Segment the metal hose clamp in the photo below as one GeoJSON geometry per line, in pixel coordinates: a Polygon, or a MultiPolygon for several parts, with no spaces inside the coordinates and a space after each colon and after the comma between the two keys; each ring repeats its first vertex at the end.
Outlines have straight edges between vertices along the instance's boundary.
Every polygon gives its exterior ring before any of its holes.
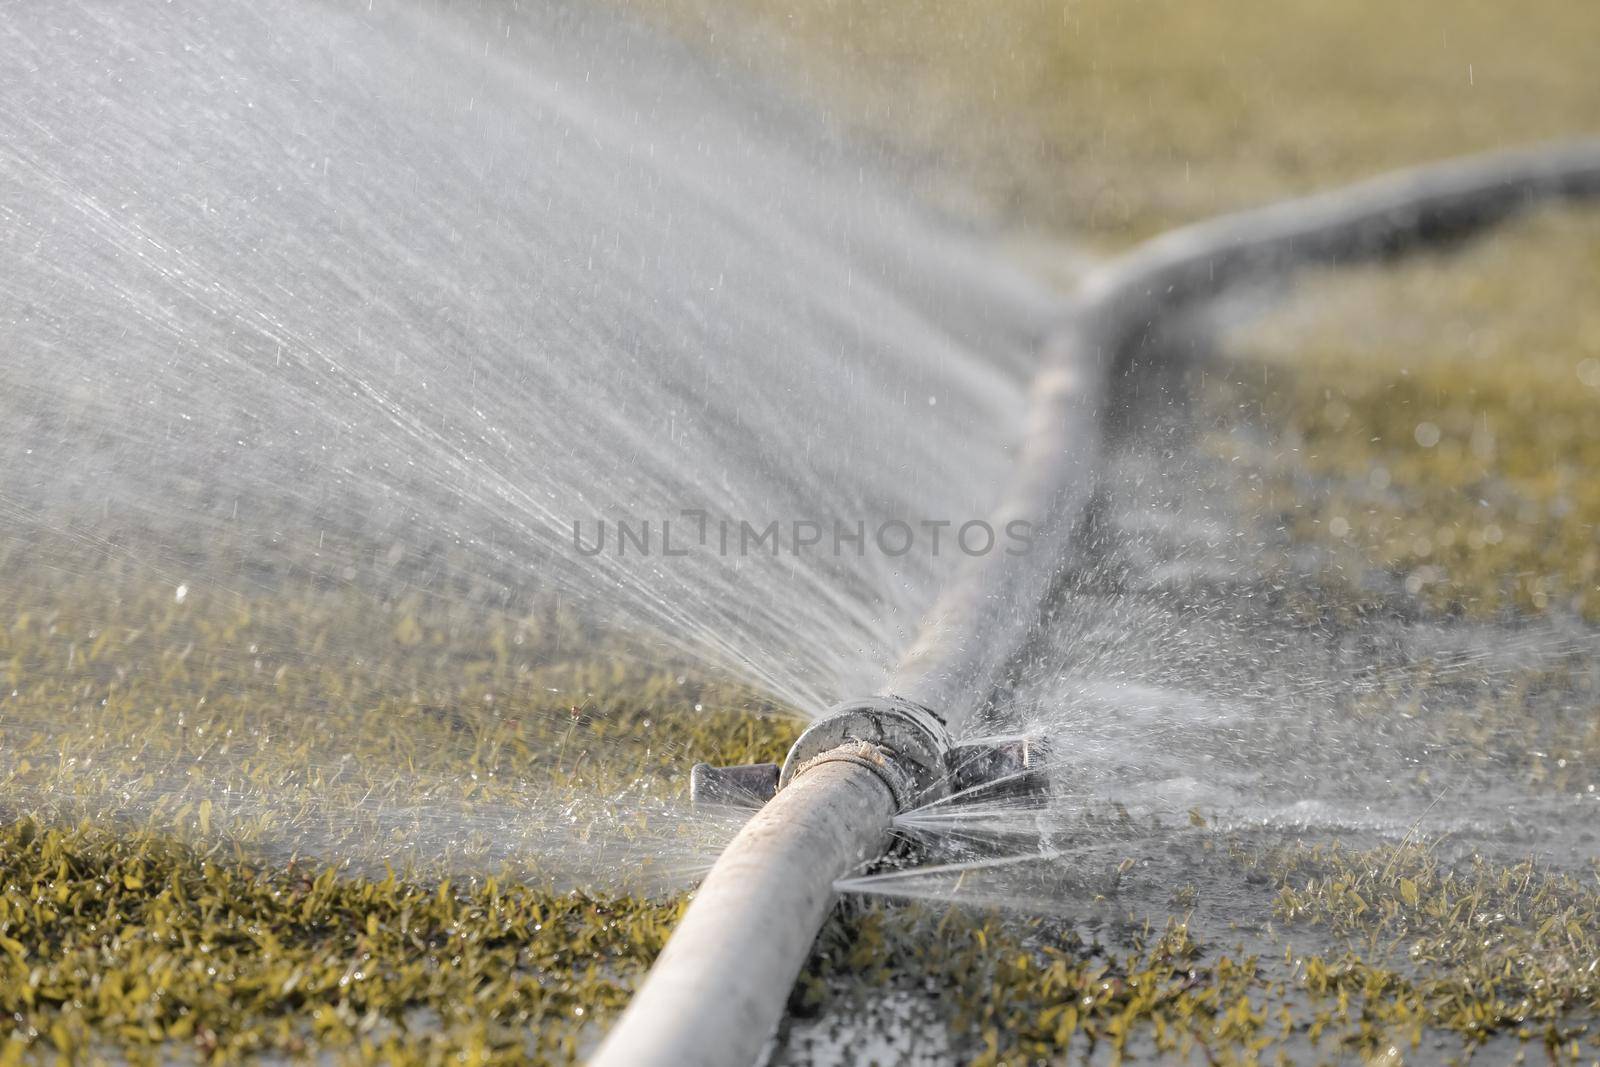
{"type": "Polygon", "coordinates": [[[894,795],[897,808],[902,811],[944,796],[948,789],[946,754],[951,744],[943,722],[932,710],[914,702],[893,695],[842,702],[804,731],[789,751],[777,783],[780,790],[810,765],[840,758],[860,763],[877,773],[894,795]]]}

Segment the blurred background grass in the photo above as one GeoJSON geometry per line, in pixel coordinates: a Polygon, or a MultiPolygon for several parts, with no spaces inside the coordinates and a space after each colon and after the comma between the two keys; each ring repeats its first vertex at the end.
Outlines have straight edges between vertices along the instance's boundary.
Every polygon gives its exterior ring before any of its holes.
{"type": "Polygon", "coordinates": [[[1534,0],[1514,6],[1480,0],[1425,0],[1416,3],[1231,0],[1199,4],[1170,0],[1000,0],[990,3],[737,0],[629,0],[685,37],[741,61],[822,106],[853,136],[885,145],[915,163],[930,189],[957,189],[1005,227],[1048,227],[1073,239],[1117,244],[1186,221],[1426,159],[1596,130],[1600,117],[1600,80],[1593,76],[1595,41],[1600,40],[1600,6],[1566,0],[1534,0]]]}

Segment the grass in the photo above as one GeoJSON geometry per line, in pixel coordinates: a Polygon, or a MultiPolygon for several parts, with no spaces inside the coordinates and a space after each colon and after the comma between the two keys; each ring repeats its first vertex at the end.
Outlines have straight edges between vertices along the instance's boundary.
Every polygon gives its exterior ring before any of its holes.
{"type": "Polygon", "coordinates": [[[1594,1030],[1583,1021],[1600,1005],[1593,962],[1600,957],[1600,867],[1581,877],[1545,871],[1528,862],[1506,866],[1477,859],[1452,867],[1418,844],[1367,850],[1331,845],[1258,845],[1218,838],[1211,841],[1270,891],[1281,956],[1271,957],[1202,944],[1180,916],[1133,934],[1122,951],[1035,919],[872,907],[827,932],[799,997],[838,1009],[871,1002],[871,990],[937,987],[941,1001],[933,1014],[955,1034],[972,1035],[962,1052],[975,1063],[1036,1062],[1080,1055],[1202,1059],[1222,1063],[1404,1058],[1424,1047],[1431,1058],[1465,1057],[1499,1034],[1530,1043],[1555,1062],[1578,1061],[1600,1053],[1594,1030]],[[1321,941],[1331,952],[1295,951],[1298,939],[1321,941]]]}
{"type": "Polygon", "coordinates": [[[1591,43],[1600,34],[1600,10],[1565,0],[1535,0],[1511,12],[1499,4],[1429,0],[1413,3],[1228,0],[1200,5],[1173,0],[999,0],[983,4],[830,0],[803,5],[766,0],[637,0],[629,5],[662,18],[687,36],[786,82],[801,96],[824,103],[859,138],[877,141],[908,160],[924,184],[1013,228],[1054,227],[1074,240],[1115,246],[1173,225],[1421,160],[1595,130],[1600,87],[1589,74],[1591,43]]]}
{"type": "MultiPolygon", "coordinates": [[[[339,874],[325,867],[250,863],[228,850],[183,845],[161,835],[44,826],[27,818],[0,827],[0,1010],[0,1062],[227,1062],[267,1054],[354,1064],[565,1062],[626,1002],[628,991],[664,942],[680,909],[674,900],[559,893],[485,876],[458,882],[339,874]]],[[[1589,1031],[1566,1017],[1573,1008],[1594,1009],[1600,894],[1596,880],[1480,860],[1452,869],[1420,845],[1365,851],[1295,845],[1267,848],[1231,844],[1232,862],[1261,873],[1286,940],[1281,960],[1202,945],[1181,918],[1134,934],[1120,950],[1038,919],[883,905],[851,909],[827,928],[793,1000],[792,1013],[870,1023],[873,1008],[893,991],[935,991],[928,1025],[945,1026],[962,1057],[975,1063],[1032,1062],[1068,1051],[1202,1056],[1218,1062],[1271,1062],[1277,1054],[1370,1057],[1453,1033],[1464,1050],[1507,1031],[1559,1060],[1580,1059],[1589,1031]],[[1343,952],[1296,954],[1289,937],[1318,930],[1343,952]]]]}
{"type": "MultiPolygon", "coordinates": [[[[345,585],[285,578],[273,589],[245,594],[199,579],[183,596],[112,554],[31,542],[0,560],[8,585],[31,593],[0,625],[0,716],[8,761],[0,767],[3,794],[73,819],[141,816],[162,825],[216,824],[249,845],[287,838],[314,841],[319,849],[382,864],[380,817],[397,810],[522,808],[536,797],[613,796],[651,782],[645,801],[678,796],[693,752],[737,763],[782,754],[795,721],[760,696],[658,662],[551,605],[512,617],[483,606],[411,592],[374,603],[345,585]],[[318,733],[284,729],[285,709],[318,716],[318,733]]],[[[399,828],[427,835],[426,822],[399,828]]]]}
{"type": "Polygon", "coordinates": [[[327,868],[242,862],[231,853],[176,844],[170,837],[89,828],[51,828],[23,819],[1,828],[0,1008],[5,1014],[0,1063],[56,1058],[64,1062],[225,1062],[266,1053],[327,1061],[394,1064],[564,1062],[574,1058],[579,1034],[591,1018],[607,1018],[625,1002],[632,981],[663,943],[679,908],[669,901],[559,893],[484,877],[465,884],[340,876],[327,868]]]}
{"type": "Polygon", "coordinates": [[[1591,297],[1600,287],[1600,213],[1549,210],[1454,255],[1422,258],[1391,269],[1316,277],[1284,310],[1249,328],[1239,350],[1269,373],[1269,384],[1257,398],[1276,433],[1267,450],[1293,459],[1279,465],[1266,507],[1291,515],[1297,537],[1333,544],[1336,569],[1358,588],[1376,584],[1374,571],[1389,575],[1433,615],[1480,618],[1555,611],[1600,622],[1600,487],[1591,476],[1600,460],[1600,313],[1591,297]]]}
{"type": "Polygon", "coordinates": [[[681,792],[693,759],[744,762],[782,757],[796,722],[754,696],[654,664],[554,607],[514,618],[411,595],[374,607],[344,586],[292,581],[248,596],[198,581],[183,597],[112,555],[35,540],[0,561],[14,589],[32,587],[31,602],[0,619],[0,1062],[227,1061],[267,1054],[334,1062],[404,1063],[570,1062],[585,1028],[614,1014],[676,920],[683,874],[651,865],[702,862],[716,851],[718,827],[682,818],[681,792]],[[318,730],[293,728],[314,710],[318,730]]]}

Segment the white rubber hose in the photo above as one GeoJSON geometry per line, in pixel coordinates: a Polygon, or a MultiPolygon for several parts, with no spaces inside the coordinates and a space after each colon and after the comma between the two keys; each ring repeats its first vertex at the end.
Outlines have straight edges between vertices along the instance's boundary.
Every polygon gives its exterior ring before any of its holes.
{"type": "Polygon", "coordinates": [[[813,765],[756,813],[719,858],[625,1013],[590,1062],[597,1067],[749,1067],[777,1028],[788,993],[834,900],[833,882],[848,872],[882,854],[894,808],[890,790],[872,770],[857,762],[835,761],[813,765]]]}

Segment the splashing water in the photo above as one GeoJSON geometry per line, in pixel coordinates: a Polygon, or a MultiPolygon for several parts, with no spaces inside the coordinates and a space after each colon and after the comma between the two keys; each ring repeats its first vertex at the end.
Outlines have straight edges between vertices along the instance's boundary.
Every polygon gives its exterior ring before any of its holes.
{"type": "Polygon", "coordinates": [[[658,644],[736,675],[803,712],[874,686],[899,654],[948,559],[876,552],[869,539],[881,522],[978,518],[1003,467],[1040,300],[1027,286],[923,221],[780,105],[737,101],[697,59],[604,16],[557,5],[534,11],[467,14],[446,6],[293,3],[127,12],[96,3],[36,6],[7,18],[4,99],[4,365],[7,537],[100,539],[180,586],[261,587],[311,553],[345,556],[329,573],[376,599],[416,585],[444,597],[470,587],[485,611],[514,608],[536,590],[631,626],[658,644]],[[739,544],[740,522],[780,525],[781,548],[739,544]],[[868,530],[866,551],[829,545],[834,521],[868,530]],[[649,551],[618,543],[617,520],[650,526],[649,551]],[[823,526],[816,551],[791,550],[794,522],[823,526]]]}
{"type": "Polygon", "coordinates": [[[694,685],[740,683],[771,706],[811,715],[840,697],[876,690],[954,559],[951,551],[882,552],[873,537],[882,523],[981,518],[1004,471],[1037,333],[1054,302],[961,235],[908,207],[876,162],[840,146],[781,100],[612,13],[559,3],[477,11],[455,5],[273,1],[139,10],[91,2],[25,6],[0,25],[0,241],[8,265],[0,291],[0,602],[12,606],[0,713],[9,809],[231,831],[301,854],[404,864],[451,851],[461,865],[517,863],[580,884],[680,882],[705,864],[734,828],[687,812],[637,780],[685,771],[695,755],[652,740],[650,706],[696,703],[694,685]],[[635,699],[627,726],[608,725],[624,677],[635,699]]]}
{"type": "Polygon", "coordinates": [[[1090,923],[1185,914],[1195,906],[1173,890],[1198,883],[1209,929],[1258,922],[1272,910],[1238,851],[1283,842],[1416,843],[1449,855],[1475,854],[1579,869],[1587,863],[1598,796],[1589,771],[1552,755],[1587,734],[1600,684],[1600,636],[1577,620],[1558,616],[1517,624],[1423,622],[1395,614],[1348,625],[1294,616],[1284,590],[1315,594],[1323,565],[1248,505],[1250,425],[1229,425],[1232,447],[1200,446],[1206,423],[1189,412],[1190,394],[1205,395],[1196,373],[1136,401],[1146,431],[1115,448],[1086,560],[1064,583],[1000,712],[973,727],[972,742],[1022,734],[1044,741],[1045,795],[996,798],[991,788],[959,792],[897,817],[899,831],[919,846],[910,860],[839,881],[841,892],[999,907],[1090,923]]]}

